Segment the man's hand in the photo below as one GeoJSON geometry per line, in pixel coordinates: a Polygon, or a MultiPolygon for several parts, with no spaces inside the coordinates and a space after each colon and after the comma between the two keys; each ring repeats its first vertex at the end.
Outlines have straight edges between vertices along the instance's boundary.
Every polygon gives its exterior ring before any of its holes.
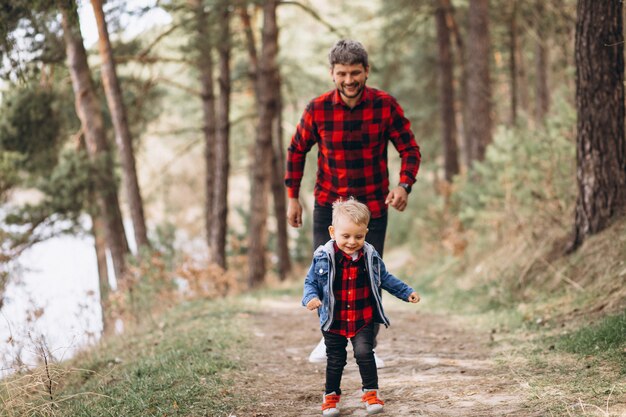
{"type": "Polygon", "coordinates": [[[405,209],[407,205],[408,195],[405,189],[401,186],[397,186],[397,187],[391,190],[388,195],[385,201],[385,204],[390,205],[396,209],[401,212],[405,209]]]}
{"type": "Polygon", "coordinates": [[[322,305],[321,301],[317,298],[314,298],[308,302],[306,306],[307,309],[312,311],[318,308],[322,305]]]}
{"type": "Polygon", "coordinates": [[[302,226],[302,207],[299,202],[298,198],[289,198],[288,202],[287,215],[287,219],[290,226],[297,228],[302,226]]]}
{"type": "Polygon", "coordinates": [[[408,301],[412,303],[417,303],[420,301],[420,297],[418,293],[416,292],[412,292],[408,298],[407,302],[408,301]]]}

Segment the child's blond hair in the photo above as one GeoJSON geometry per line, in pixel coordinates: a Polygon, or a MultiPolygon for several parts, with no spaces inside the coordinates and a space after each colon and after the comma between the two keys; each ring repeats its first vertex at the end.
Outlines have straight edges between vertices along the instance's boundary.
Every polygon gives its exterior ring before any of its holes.
{"type": "Polygon", "coordinates": [[[346,217],[356,224],[368,226],[371,214],[367,206],[352,197],[346,200],[340,199],[335,201],[332,206],[332,225],[335,227],[340,217],[346,217]]]}

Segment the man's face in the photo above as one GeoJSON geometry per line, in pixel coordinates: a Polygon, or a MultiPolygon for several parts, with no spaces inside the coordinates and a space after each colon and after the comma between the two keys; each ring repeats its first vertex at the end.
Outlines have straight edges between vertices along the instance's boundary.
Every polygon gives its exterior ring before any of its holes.
{"type": "Polygon", "coordinates": [[[334,83],[344,99],[353,99],[358,98],[365,86],[369,71],[369,67],[365,67],[361,64],[346,65],[344,64],[335,64],[331,71],[331,75],[334,83]]]}
{"type": "Polygon", "coordinates": [[[368,230],[366,225],[354,223],[351,219],[345,216],[340,216],[337,220],[335,226],[329,226],[329,232],[332,239],[334,239],[338,247],[347,255],[351,255],[359,251],[364,246],[366,234],[368,230]]]}

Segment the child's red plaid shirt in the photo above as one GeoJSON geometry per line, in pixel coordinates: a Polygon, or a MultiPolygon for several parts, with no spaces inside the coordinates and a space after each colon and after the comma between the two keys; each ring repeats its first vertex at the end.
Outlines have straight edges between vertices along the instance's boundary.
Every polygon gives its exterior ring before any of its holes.
{"type": "Polygon", "coordinates": [[[334,243],[335,253],[336,273],[333,285],[333,292],[335,299],[333,322],[329,331],[349,338],[354,337],[363,327],[372,322],[373,318],[373,307],[370,284],[365,265],[365,258],[362,248],[358,253],[356,260],[342,251],[334,243]]]}
{"type": "Polygon", "coordinates": [[[421,159],[419,148],[402,109],[393,97],[382,91],[365,87],[360,101],[352,110],[343,102],[337,90],[328,92],[310,102],[299,123],[288,150],[285,182],[290,199],[298,197],[304,170],[306,154],[314,144],[318,143],[318,170],[315,191],[316,202],[324,206],[329,206],[339,198],[353,196],[368,206],[374,219],[380,217],[387,211],[385,200],[389,190],[387,151],[388,140],[392,142],[402,158],[399,182],[411,185],[415,182],[421,159]]]}

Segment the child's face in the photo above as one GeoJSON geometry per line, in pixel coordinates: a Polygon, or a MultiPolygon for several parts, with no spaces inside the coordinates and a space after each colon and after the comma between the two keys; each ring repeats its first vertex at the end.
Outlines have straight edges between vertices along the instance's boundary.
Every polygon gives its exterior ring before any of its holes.
{"type": "Polygon", "coordinates": [[[366,225],[354,223],[351,219],[344,216],[337,218],[336,225],[329,226],[329,232],[332,239],[334,239],[339,249],[348,255],[352,255],[358,251],[364,246],[366,234],[368,230],[366,225]]]}

